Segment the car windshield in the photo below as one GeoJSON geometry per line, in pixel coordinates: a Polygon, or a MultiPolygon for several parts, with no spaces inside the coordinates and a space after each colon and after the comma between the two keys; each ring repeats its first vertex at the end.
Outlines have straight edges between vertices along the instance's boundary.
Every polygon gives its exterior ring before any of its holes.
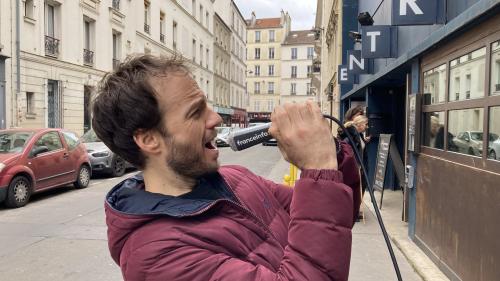
{"type": "Polygon", "coordinates": [[[27,131],[18,131],[14,132],[0,132],[0,153],[15,153],[22,152],[27,143],[34,133],[27,131]]]}
{"type": "Polygon", "coordinates": [[[225,134],[229,133],[230,129],[229,127],[216,127],[217,134],[225,134]]]}
{"type": "Polygon", "coordinates": [[[483,135],[483,133],[479,133],[471,132],[470,135],[471,135],[471,139],[474,140],[478,141],[482,141],[483,135]]]}
{"type": "Polygon", "coordinates": [[[492,133],[490,133],[489,136],[489,141],[495,141],[499,139],[499,135],[492,133]]]}
{"type": "Polygon", "coordinates": [[[93,130],[89,130],[81,138],[83,143],[101,142],[101,141],[98,137],[93,130]]]}

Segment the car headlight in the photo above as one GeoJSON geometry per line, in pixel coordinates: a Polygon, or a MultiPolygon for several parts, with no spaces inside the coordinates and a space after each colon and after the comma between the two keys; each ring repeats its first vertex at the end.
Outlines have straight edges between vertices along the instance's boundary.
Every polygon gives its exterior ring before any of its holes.
{"type": "Polygon", "coordinates": [[[90,154],[94,157],[107,157],[111,154],[109,153],[111,152],[105,151],[101,152],[97,152],[90,154]]]}
{"type": "Polygon", "coordinates": [[[3,170],[6,166],[4,163],[0,163],[0,172],[4,171],[3,170]]]}

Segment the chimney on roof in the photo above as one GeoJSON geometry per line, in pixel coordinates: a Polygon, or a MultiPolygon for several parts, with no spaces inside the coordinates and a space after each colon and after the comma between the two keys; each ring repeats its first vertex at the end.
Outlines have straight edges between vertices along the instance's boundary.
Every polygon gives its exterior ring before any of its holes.
{"type": "Polygon", "coordinates": [[[285,22],[285,14],[282,8],[281,10],[280,25],[283,25],[285,22]]]}
{"type": "Polygon", "coordinates": [[[256,16],[255,11],[252,11],[251,16],[251,20],[250,24],[251,26],[255,26],[256,22],[256,16]]]}

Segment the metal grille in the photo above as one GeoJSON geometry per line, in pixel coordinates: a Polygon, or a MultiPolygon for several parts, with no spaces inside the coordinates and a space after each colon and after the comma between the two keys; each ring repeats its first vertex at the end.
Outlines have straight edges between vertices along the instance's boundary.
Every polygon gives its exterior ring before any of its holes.
{"type": "Polygon", "coordinates": [[[58,81],[53,80],[49,80],[47,84],[47,124],[49,128],[62,128],[62,109],[61,111],[62,97],[61,88],[58,81]]]}
{"type": "Polygon", "coordinates": [[[84,64],[92,66],[94,61],[94,52],[86,49],[84,49],[83,52],[83,56],[84,64]]]}
{"type": "Polygon", "coordinates": [[[59,53],[59,40],[50,36],[46,35],[45,38],[45,54],[48,56],[52,56],[57,57],[59,53]]]}

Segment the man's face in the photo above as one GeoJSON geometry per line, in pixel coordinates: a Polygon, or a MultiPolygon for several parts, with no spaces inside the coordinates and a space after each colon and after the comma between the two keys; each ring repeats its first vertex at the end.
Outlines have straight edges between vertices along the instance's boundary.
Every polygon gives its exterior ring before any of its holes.
{"type": "Polygon", "coordinates": [[[166,165],[180,175],[192,178],[198,177],[204,174],[217,171],[219,166],[218,159],[219,153],[213,141],[217,134],[214,128],[222,122],[221,117],[207,106],[205,95],[199,88],[195,81],[187,74],[179,72],[171,74],[167,77],[159,77],[152,79],[152,83],[158,95],[158,101],[163,117],[163,126],[167,134],[163,140],[167,151],[162,154],[165,159],[166,165]]]}

